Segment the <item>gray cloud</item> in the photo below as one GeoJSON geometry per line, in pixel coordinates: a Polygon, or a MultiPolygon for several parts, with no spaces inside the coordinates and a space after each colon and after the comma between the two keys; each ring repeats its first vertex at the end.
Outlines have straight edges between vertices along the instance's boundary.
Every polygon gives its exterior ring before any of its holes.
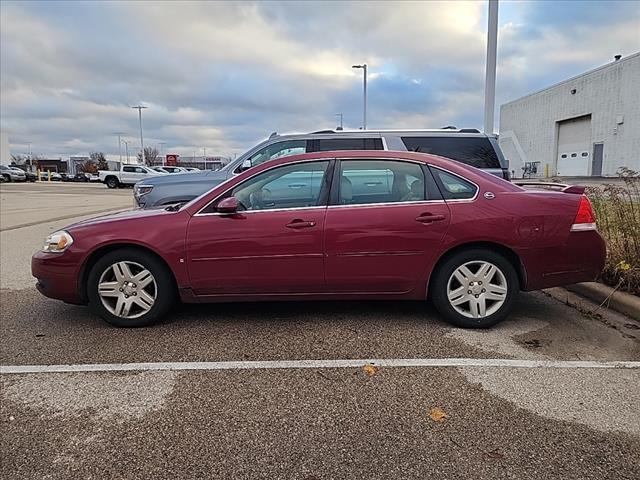
{"type": "MultiPolygon", "coordinates": [[[[153,2],[49,2],[27,3],[2,2],[0,55],[1,125],[8,131],[16,154],[24,151],[26,141],[32,141],[36,153],[67,156],[99,149],[112,156],[118,152],[114,131],[126,131],[135,146],[138,133],[137,114],[129,106],[143,101],[149,108],[144,113],[146,143],[166,142],[166,148],[186,155],[207,146],[207,151],[223,154],[239,153],[273,131],[307,131],[336,126],[336,112],[344,112],[346,126],[357,128],[361,121],[361,72],[350,69],[352,63],[366,62],[371,66],[369,125],[383,127],[437,127],[448,124],[479,128],[482,121],[486,8],[481,2],[153,2]]],[[[551,4],[515,3],[502,7],[499,54],[498,100],[506,101],[608,61],[614,53],[630,53],[639,48],[637,29],[640,13],[626,4],[611,4],[607,22],[599,21],[601,6],[590,3],[551,4]],[[572,7],[581,11],[579,23],[565,21],[572,7]]]]}

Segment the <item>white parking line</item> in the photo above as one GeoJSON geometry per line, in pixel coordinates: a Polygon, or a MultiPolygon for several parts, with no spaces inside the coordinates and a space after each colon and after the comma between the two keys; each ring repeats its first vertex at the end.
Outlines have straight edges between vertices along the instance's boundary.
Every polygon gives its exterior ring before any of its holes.
{"type": "Polygon", "coordinates": [[[462,358],[415,358],[413,359],[350,359],[328,360],[294,360],[248,361],[200,362],[170,362],[103,364],[49,365],[0,365],[0,374],[59,373],[130,371],[233,370],[270,369],[290,369],[355,368],[371,365],[383,367],[469,367],[498,368],[540,368],[640,369],[640,361],[611,361],[607,362],[589,361],[488,359],[462,358]]]}

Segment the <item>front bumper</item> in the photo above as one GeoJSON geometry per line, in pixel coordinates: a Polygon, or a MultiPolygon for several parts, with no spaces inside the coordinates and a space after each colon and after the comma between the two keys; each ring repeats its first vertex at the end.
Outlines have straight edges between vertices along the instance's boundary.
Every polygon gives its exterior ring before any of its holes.
{"type": "Polygon", "coordinates": [[[70,263],[68,258],[64,258],[68,252],[57,254],[38,252],[33,255],[31,263],[31,270],[32,274],[37,280],[36,287],[40,293],[50,298],[62,300],[68,303],[79,304],[84,303],[79,292],[78,271],[74,263],[70,263]]]}

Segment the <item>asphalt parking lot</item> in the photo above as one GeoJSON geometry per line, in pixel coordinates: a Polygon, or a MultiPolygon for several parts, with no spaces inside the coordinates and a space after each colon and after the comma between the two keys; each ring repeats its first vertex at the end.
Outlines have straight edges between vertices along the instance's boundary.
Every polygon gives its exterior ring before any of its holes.
{"type": "Polygon", "coordinates": [[[0,477],[13,478],[292,478],[305,480],[332,478],[497,478],[628,479],[640,477],[640,367],[640,324],[583,301],[581,311],[568,305],[575,299],[560,290],[522,294],[512,318],[489,331],[464,331],[446,326],[427,304],[407,302],[313,302],[177,306],[165,322],[150,328],[124,330],[110,327],[83,307],[67,305],[38,295],[29,272],[29,258],[48,233],[76,220],[102,212],[132,207],[131,189],[108,190],[103,185],[35,184],[3,184],[0,188],[1,313],[0,362],[3,366],[0,417],[2,427],[0,477]],[[34,373],[24,373],[25,366],[34,366],[34,373]]]}

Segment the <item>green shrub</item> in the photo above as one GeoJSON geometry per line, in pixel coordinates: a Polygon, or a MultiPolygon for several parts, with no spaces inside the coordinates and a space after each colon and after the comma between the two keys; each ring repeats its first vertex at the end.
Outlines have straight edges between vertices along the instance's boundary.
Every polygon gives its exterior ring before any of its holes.
{"type": "Polygon", "coordinates": [[[619,184],[608,184],[597,187],[589,187],[586,192],[592,202],[596,212],[598,228],[605,239],[607,244],[607,258],[605,267],[600,280],[609,285],[636,295],[640,295],[640,173],[626,168],[621,168],[618,173],[623,182],[619,184]]]}

